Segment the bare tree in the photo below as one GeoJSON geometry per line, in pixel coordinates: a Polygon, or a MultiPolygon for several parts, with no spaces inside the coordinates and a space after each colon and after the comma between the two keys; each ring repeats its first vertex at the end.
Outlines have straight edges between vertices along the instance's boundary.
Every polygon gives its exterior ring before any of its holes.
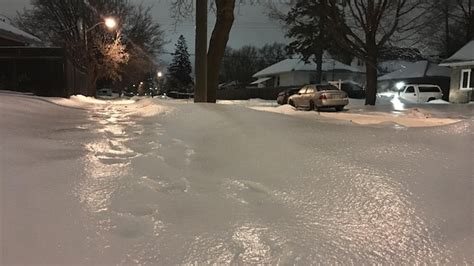
{"type": "MultiPolygon", "coordinates": [[[[206,102],[216,103],[216,92],[218,87],[220,70],[221,64],[227,44],[232,26],[235,18],[234,15],[236,0],[213,0],[211,3],[211,7],[215,9],[216,21],[212,32],[207,55],[207,87],[206,102]]],[[[177,21],[183,17],[181,16],[188,16],[192,13],[193,7],[191,0],[178,0],[173,3],[171,10],[177,21]]]]}
{"type": "Polygon", "coordinates": [[[339,44],[366,62],[367,86],[367,92],[366,105],[375,105],[377,89],[377,68],[379,52],[390,41],[395,37],[398,39],[412,37],[424,14],[423,11],[423,0],[324,0],[329,23],[333,30],[333,34],[339,44]]]}
{"type": "Polygon", "coordinates": [[[454,1],[450,0],[433,0],[430,5],[427,27],[424,28],[423,36],[431,50],[436,50],[442,58],[448,57],[458,50],[468,42],[474,38],[474,16],[472,4],[472,0],[458,0],[454,1]]]}
{"type": "Polygon", "coordinates": [[[219,82],[219,76],[221,64],[234,20],[235,0],[215,0],[216,14],[216,23],[212,32],[209,47],[207,60],[208,64],[207,80],[208,84],[207,101],[211,103],[216,103],[216,93],[219,82]]]}
{"type": "Polygon", "coordinates": [[[465,41],[467,42],[473,39],[474,39],[474,5],[473,0],[456,0],[459,9],[461,10],[462,14],[458,19],[464,27],[465,29],[466,38],[465,41]]]}
{"type": "Polygon", "coordinates": [[[64,47],[76,64],[84,67],[88,75],[88,95],[95,95],[96,84],[98,79],[120,80],[131,55],[135,56],[140,55],[144,60],[138,60],[134,57],[134,63],[147,61],[163,46],[162,33],[157,24],[153,22],[148,9],[130,4],[128,0],[98,0],[92,1],[80,0],[47,1],[37,0],[31,0],[32,7],[17,14],[16,22],[21,28],[40,37],[45,41],[53,45],[64,47]],[[115,17],[118,23],[118,30],[112,32],[105,29],[101,23],[106,16],[115,17]]]}

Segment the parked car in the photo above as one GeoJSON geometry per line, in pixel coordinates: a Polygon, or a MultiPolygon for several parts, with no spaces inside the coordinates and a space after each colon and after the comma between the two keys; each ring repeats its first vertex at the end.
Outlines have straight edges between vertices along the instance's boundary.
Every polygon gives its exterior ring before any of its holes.
{"type": "Polygon", "coordinates": [[[366,93],[363,87],[356,83],[350,82],[345,82],[341,84],[341,90],[346,92],[347,93],[349,98],[358,99],[365,99],[366,97],[366,93]]]}
{"type": "Polygon", "coordinates": [[[437,85],[421,84],[406,84],[399,93],[399,97],[404,100],[411,103],[425,103],[434,100],[438,99],[442,99],[443,95],[441,88],[437,85]]]}
{"type": "Polygon", "coordinates": [[[97,95],[98,97],[105,96],[112,97],[113,95],[113,90],[108,88],[102,88],[97,91],[97,95]]]}
{"type": "Polygon", "coordinates": [[[171,91],[167,93],[167,96],[176,99],[189,99],[194,98],[194,93],[191,92],[189,93],[175,91],[171,91]]]}
{"type": "Polygon", "coordinates": [[[296,95],[290,96],[288,100],[289,104],[297,108],[303,107],[312,110],[318,110],[325,107],[330,108],[334,108],[338,111],[342,111],[349,102],[348,96],[346,92],[340,90],[336,87],[332,85],[308,85],[300,89],[296,95]]]}
{"type": "Polygon", "coordinates": [[[341,86],[340,87],[341,90],[346,92],[347,93],[349,98],[358,99],[365,99],[366,95],[365,89],[362,86],[362,85],[352,80],[346,80],[344,81],[331,81],[328,83],[337,87],[341,86]]]}
{"type": "Polygon", "coordinates": [[[277,98],[277,102],[279,105],[283,105],[288,104],[288,98],[293,95],[297,93],[301,89],[299,88],[295,88],[291,89],[288,89],[283,91],[278,94],[277,98]]]}
{"type": "Polygon", "coordinates": [[[128,97],[132,97],[136,95],[134,92],[130,91],[125,91],[124,94],[124,96],[128,97]]]}

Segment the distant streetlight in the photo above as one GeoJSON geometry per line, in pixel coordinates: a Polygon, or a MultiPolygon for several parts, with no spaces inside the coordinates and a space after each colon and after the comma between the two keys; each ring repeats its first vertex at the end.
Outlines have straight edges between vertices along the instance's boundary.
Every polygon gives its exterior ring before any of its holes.
{"type": "Polygon", "coordinates": [[[160,88],[160,92],[161,90],[161,78],[163,77],[163,73],[160,71],[158,71],[157,74],[157,85],[158,87],[156,88],[155,89],[158,94],[158,88],[159,86],[160,88]]]}

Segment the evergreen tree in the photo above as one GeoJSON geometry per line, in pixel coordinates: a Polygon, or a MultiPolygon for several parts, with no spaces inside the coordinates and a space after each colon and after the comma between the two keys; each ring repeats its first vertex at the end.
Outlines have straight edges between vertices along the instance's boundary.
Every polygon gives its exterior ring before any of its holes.
{"type": "Polygon", "coordinates": [[[183,35],[181,35],[178,40],[175,51],[173,54],[173,60],[168,68],[167,81],[166,87],[168,91],[175,90],[181,92],[190,92],[192,89],[193,81],[191,77],[192,68],[191,63],[189,57],[190,57],[187,46],[186,41],[183,35]]]}
{"type": "Polygon", "coordinates": [[[326,17],[323,13],[323,1],[319,0],[297,0],[288,13],[283,19],[288,27],[286,36],[295,40],[288,45],[288,52],[295,54],[300,54],[303,58],[307,63],[312,57],[317,66],[316,73],[316,82],[321,83],[323,57],[324,51],[334,45],[331,35],[326,17]]]}

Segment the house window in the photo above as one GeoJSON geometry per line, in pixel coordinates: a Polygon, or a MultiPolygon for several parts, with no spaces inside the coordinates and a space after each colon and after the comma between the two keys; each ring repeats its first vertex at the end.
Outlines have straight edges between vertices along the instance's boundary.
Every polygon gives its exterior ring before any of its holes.
{"type": "Polygon", "coordinates": [[[277,76],[276,81],[276,87],[280,87],[280,76],[277,76]]]}
{"type": "Polygon", "coordinates": [[[461,72],[461,84],[460,89],[463,90],[472,90],[474,87],[474,78],[472,74],[472,69],[463,69],[461,72]]]}

